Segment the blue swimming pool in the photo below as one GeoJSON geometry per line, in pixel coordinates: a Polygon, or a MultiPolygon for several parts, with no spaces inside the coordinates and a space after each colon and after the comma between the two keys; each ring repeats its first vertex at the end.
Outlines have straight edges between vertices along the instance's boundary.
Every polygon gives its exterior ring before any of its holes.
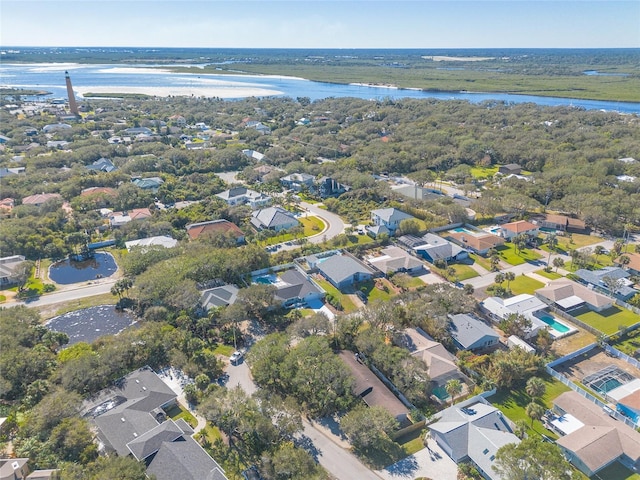
{"type": "Polygon", "coordinates": [[[568,326],[558,321],[550,315],[542,315],[538,318],[542,321],[548,325],[553,329],[560,333],[566,333],[572,330],[568,326]]]}

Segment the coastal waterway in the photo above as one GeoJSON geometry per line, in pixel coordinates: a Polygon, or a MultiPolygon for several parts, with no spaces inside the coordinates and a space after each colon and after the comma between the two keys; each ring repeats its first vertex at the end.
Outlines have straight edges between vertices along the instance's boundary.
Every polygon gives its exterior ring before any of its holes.
{"type": "Polygon", "coordinates": [[[69,71],[77,97],[81,99],[84,93],[139,93],[155,96],[169,96],[173,95],[233,99],[274,96],[293,97],[307,97],[313,100],[335,97],[351,97],[376,100],[411,98],[447,100],[464,100],[474,103],[488,102],[523,103],[533,103],[543,106],[571,106],[588,110],[616,111],[621,113],[640,114],[640,103],[605,101],[497,93],[463,92],[438,92],[356,84],[339,84],[311,81],[299,78],[275,76],[210,74],[189,74],[172,72],[153,65],[92,65],[64,63],[32,64],[0,64],[0,86],[4,87],[46,91],[51,93],[40,98],[44,100],[57,99],[67,99],[64,72],[69,71]]]}

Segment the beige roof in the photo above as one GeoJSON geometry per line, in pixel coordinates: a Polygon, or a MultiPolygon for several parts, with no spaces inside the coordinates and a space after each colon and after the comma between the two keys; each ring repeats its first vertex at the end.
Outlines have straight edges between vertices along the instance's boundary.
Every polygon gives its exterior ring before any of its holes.
{"type": "Polygon", "coordinates": [[[466,245],[478,251],[482,251],[502,245],[505,243],[503,238],[488,233],[484,235],[472,235],[461,232],[450,231],[446,235],[457,240],[459,244],[466,245]]]}
{"type": "Polygon", "coordinates": [[[575,392],[571,391],[562,394],[554,400],[554,404],[583,423],[583,427],[557,440],[558,445],[574,453],[593,473],[624,454],[635,462],[640,460],[640,434],[626,425],[610,417],[595,404],[575,392]]]}
{"type": "Polygon", "coordinates": [[[524,233],[529,231],[538,229],[538,226],[531,223],[527,221],[523,220],[509,223],[503,225],[502,228],[508,230],[517,234],[524,233]]]}
{"type": "MultiPolygon", "coordinates": [[[[629,257],[630,261],[628,265],[628,267],[636,271],[640,271],[640,253],[626,253],[625,255],[629,257]]],[[[620,259],[619,258],[615,261],[619,263],[620,259]]]]}
{"type": "Polygon", "coordinates": [[[587,303],[597,308],[603,307],[614,302],[611,298],[596,292],[582,285],[567,279],[558,279],[550,282],[547,286],[537,290],[536,293],[556,303],[572,296],[578,297],[587,303]]]}
{"type": "Polygon", "coordinates": [[[22,200],[22,204],[28,205],[26,204],[38,205],[42,204],[51,199],[63,198],[60,194],[56,193],[43,193],[41,194],[37,194],[25,197],[22,200]]]}

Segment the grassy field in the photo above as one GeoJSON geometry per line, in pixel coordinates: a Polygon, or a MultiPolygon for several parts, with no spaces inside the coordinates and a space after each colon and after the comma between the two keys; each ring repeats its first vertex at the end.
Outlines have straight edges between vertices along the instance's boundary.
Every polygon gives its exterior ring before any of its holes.
{"type": "Polygon", "coordinates": [[[620,325],[627,327],[640,322],[640,316],[630,311],[616,306],[610,308],[601,312],[597,312],[584,308],[573,314],[574,317],[606,334],[612,334],[619,330],[620,325]]]}
{"type": "Polygon", "coordinates": [[[551,280],[555,280],[564,277],[560,274],[554,271],[548,272],[543,269],[542,269],[535,271],[536,274],[542,276],[551,280]]]}
{"type": "MultiPolygon", "coordinates": [[[[510,419],[515,422],[519,420],[525,420],[533,432],[540,434],[544,434],[553,438],[557,438],[556,434],[546,429],[541,422],[536,420],[531,427],[531,420],[526,413],[526,406],[532,399],[527,395],[524,386],[516,390],[500,390],[494,395],[488,398],[491,403],[498,408],[510,419]]],[[[539,376],[544,380],[546,387],[545,395],[541,399],[541,403],[547,408],[551,408],[553,400],[562,393],[570,390],[569,388],[546,373],[539,376]]]]}
{"type": "Polygon", "coordinates": [[[344,294],[337,289],[327,281],[323,279],[314,279],[323,290],[328,293],[332,295],[339,300],[342,305],[344,313],[349,313],[353,312],[357,310],[357,306],[353,302],[349,296],[344,294]]]}
{"type": "Polygon", "coordinates": [[[213,353],[217,355],[223,355],[228,357],[229,356],[233,353],[234,349],[234,347],[229,345],[219,345],[214,349],[213,353]]]}
{"type": "Polygon", "coordinates": [[[628,355],[634,356],[636,350],[640,349],[640,329],[637,329],[624,336],[614,343],[612,345],[619,350],[628,355]]]}
{"type": "MultiPolygon", "coordinates": [[[[313,217],[302,217],[298,219],[304,228],[303,237],[307,237],[316,235],[323,231],[325,227],[324,223],[320,218],[311,216],[313,217]]],[[[284,233],[279,235],[269,238],[262,242],[261,245],[268,246],[288,241],[295,240],[296,236],[290,233],[284,233]]]]}
{"type": "Polygon", "coordinates": [[[529,250],[521,250],[517,252],[513,243],[505,243],[505,244],[496,248],[497,251],[501,259],[513,266],[521,265],[529,261],[533,261],[541,259],[541,255],[536,252],[529,250]]]}
{"type": "Polygon", "coordinates": [[[514,280],[509,283],[509,288],[514,295],[524,294],[524,293],[533,295],[536,290],[545,286],[543,283],[539,281],[529,277],[525,275],[516,276],[514,280]]]}
{"type": "Polygon", "coordinates": [[[398,438],[395,440],[401,447],[407,455],[411,455],[425,448],[423,441],[424,431],[422,430],[417,430],[398,438]]]}

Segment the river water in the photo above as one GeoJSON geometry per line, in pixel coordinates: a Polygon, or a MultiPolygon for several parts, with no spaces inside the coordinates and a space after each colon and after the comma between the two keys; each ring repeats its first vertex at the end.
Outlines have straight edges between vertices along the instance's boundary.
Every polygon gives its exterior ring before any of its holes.
{"type": "Polygon", "coordinates": [[[432,98],[442,100],[458,99],[476,103],[491,101],[514,103],[533,103],[543,106],[573,106],[591,110],[601,110],[640,114],[640,103],[633,103],[493,93],[455,92],[427,92],[419,90],[390,88],[361,85],[317,82],[289,77],[173,73],[165,70],[146,68],[152,65],[95,65],[53,63],[49,64],[0,64],[0,87],[46,90],[52,94],[44,98],[67,98],[64,72],[69,71],[77,97],[82,98],[81,92],[146,92],[151,95],[187,95],[235,98],[274,96],[305,97],[315,100],[332,97],[350,97],[370,99],[432,98]]]}

